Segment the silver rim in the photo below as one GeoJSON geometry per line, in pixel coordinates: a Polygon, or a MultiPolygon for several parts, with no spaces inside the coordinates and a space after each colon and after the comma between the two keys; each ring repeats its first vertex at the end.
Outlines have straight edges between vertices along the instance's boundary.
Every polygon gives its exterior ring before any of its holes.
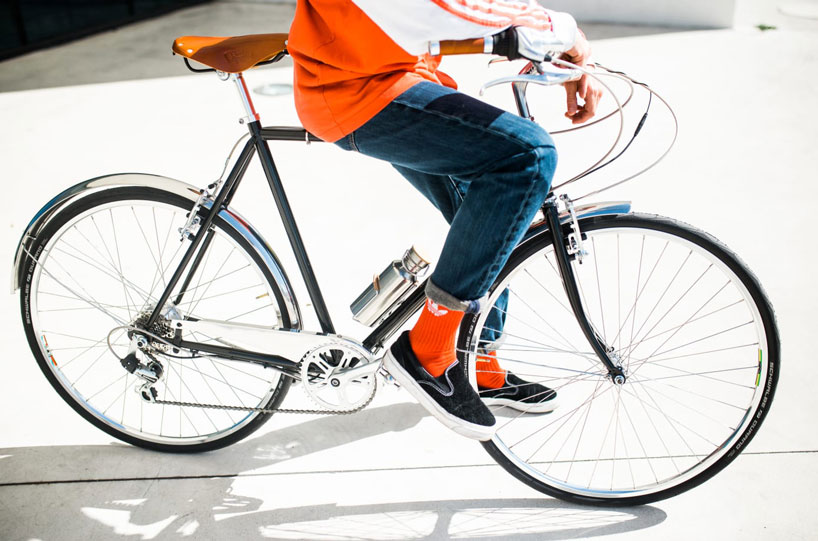
{"type": "MultiPolygon", "coordinates": [[[[551,414],[525,414],[506,406],[492,407],[499,428],[492,442],[514,465],[536,481],[573,494],[601,498],[628,498],[654,493],[679,485],[703,472],[726,454],[751,422],[763,394],[762,378],[767,372],[767,343],[758,308],[740,279],[711,253],[680,237],[650,229],[619,227],[590,231],[585,246],[589,253],[582,264],[573,263],[584,305],[595,328],[615,350],[629,377],[622,387],[612,383],[579,330],[564,293],[551,246],[536,252],[507,276],[490,298],[492,305],[507,287],[510,292],[502,338],[492,346],[502,367],[529,381],[558,390],[559,407],[551,414]]],[[[474,336],[480,336],[490,315],[488,310],[481,314],[474,336]]]]}
{"type": "MultiPolygon", "coordinates": [[[[187,211],[173,205],[144,200],[122,200],[97,206],[74,217],[57,231],[37,257],[39,263],[32,277],[30,303],[32,328],[39,340],[40,352],[53,374],[78,405],[115,430],[145,441],[175,445],[200,444],[225,437],[251,422],[259,413],[161,405],[144,402],[134,389],[143,382],[124,370],[105,342],[111,329],[129,324],[155,301],[181,258],[189,242],[180,242],[179,228],[185,224],[187,211]]],[[[225,231],[218,230],[178,312],[182,315],[275,326],[282,326],[273,291],[253,259],[225,231]]],[[[280,373],[252,365],[213,357],[175,358],[172,351],[158,357],[164,366],[164,378],[155,386],[162,400],[263,408],[270,402],[281,377],[280,373]]],[[[110,335],[117,356],[126,355],[129,342],[124,329],[110,335]]],[[[205,342],[218,342],[218,337],[192,334],[184,338],[205,342]]]]}

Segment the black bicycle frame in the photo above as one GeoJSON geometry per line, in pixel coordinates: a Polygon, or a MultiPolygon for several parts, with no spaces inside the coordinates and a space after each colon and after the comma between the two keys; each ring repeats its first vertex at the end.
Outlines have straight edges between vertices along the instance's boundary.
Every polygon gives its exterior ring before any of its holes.
{"type": "MultiPolygon", "coordinates": [[[[288,238],[317,316],[322,332],[332,334],[336,331],[318,283],[267,141],[323,142],[318,138],[299,127],[261,127],[257,121],[249,123],[250,138],[244,147],[229,175],[216,194],[210,208],[202,207],[197,210],[201,220],[198,234],[190,236],[191,243],[159,299],[147,323],[149,329],[161,316],[161,309],[170,298],[175,287],[181,282],[181,286],[174,299],[174,305],[182,301],[214,235],[213,221],[220,211],[229,205],[254,155],[258,154],[261,164],[281,217],[288,238]]],[[[231,359],[267,365],[292,374],[297,368],[297,364],[279,356],[190,342],[178,339],[173,342],[177,347],[215,354],[231,359]]],[[[423,288],[419,288],[402,305],[364,340],[364,346],[371,350],[380,346],[424,304],[423,288]]],[[[284,320],[285,328],[292,323],[288,320],[284,320]]]]}
{"type": "MultiPolygon", "coordinates": [[[[212,223],[221,210],[229,205],[254,155],[258,155],[316,314],[323,333],[334,334],[334,326],[318,283],[269,147],[268,141],[321,142],[318,138],[299,127],[261,127],[258,121],[248,123],[250,138],[243,149],[228,177],[215,195],[211,208],[201,207],[198,211],[201,221],[199,232],[191,237],[191,243],[157,303],[147,324],[148,329],[154,325],[160,316],[163,307],[186,272],[188,273],[174,301],[180,303],[214,235],[212,223]]],[[[622,369],[613,362],[609,355],[609,349],[593,328],[584,312],[566,248],[566,237],[563,233],[554,197],[549,199],[543,207],[564,286],[575,315],[591,346],[612,377],[624,377],[622,369]]],[[[292,374],[297,372],[297,363],[279,356],[181,340],[180,336],[172,342],[178,347],[222,356],[226,358],[265,365],[292,374]]],[[[388,338],[422,307],[425,300],[424,288],[420,286],[362,342],[369,351],[382,347],[388,338]]],[[[521,97],[517,105],[525,104],[523,92],[515,87],[515,97],[521,97]]],[[[291,325],[289,321],[284,321],[285,326],[291,325]]],[[[521,115],[525,109],[521,106],[521,115]]]]}

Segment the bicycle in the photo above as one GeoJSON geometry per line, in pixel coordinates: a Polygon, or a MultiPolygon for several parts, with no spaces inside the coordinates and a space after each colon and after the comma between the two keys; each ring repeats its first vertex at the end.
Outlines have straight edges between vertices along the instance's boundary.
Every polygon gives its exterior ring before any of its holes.
{"type": "MultiPolygon", "coordinates": [[[[30,348],[50,384],[76,412],[106,433],[137,446],[167,452],[196,452],[222,448],[250,435],[275,413],[353,414],[367,406],[376,392],[378,378],[390,381],[378,358],[392,336],[425,302],[420,271],[428,263],[412,249],[390,265],[352,305],[356,318],[374,329],[362,341],[336,335],[267,141],[321,141],[299,127],[262,127],[243,77],[244,70],[286,57],[286,33],[228,38],[183,37],[173,45],[190,70],[214,72],[236,85],[243,105],[248,138],[229,174],[201,189],[169,178],[138,174],[109,175],[82,182],[58,194],[35,215],[20,240],[14,262],[13,291],[20,289],[21,314],[30,348]],[[259,157],[321,329],[304,331],[301,311],[286,272],[264,238],[230,204],[254,154],[259,157]],[[294,380],[322,409],[290,410],[279,407],[294,380]],[[189,59],[207,67],[194,69],[189,59]]],[[[553,190],[491,289],[485,311],[465,316],[457,338],[457,354],[474,382],[475,358],[490,351],[519,375],[557,389],[561,407],[548,415],[494,406],[499,430],[484,448],[509,473],[543,493],[574,502],[598,505],[636,505],[664,499],[699,485],[729,464],[755,435],[770,407],[778,378],[780,348],[774,313],[757,279],[735,255],[711,235],[669,218],[631,212],[629,202],[602,202],[580,205],[553,190]]],[[[562,70],[531,62],[520,74],[486,84],[511,83],[519,114],[530,119],[526,97],[528,84],[557,85],[588,72],[553,58],[562,70]]],[[[443,54],[484,52],[482,40],[440,43],[443,54]]],[[[616,143],[604,158],[577,178],[599,168],[616,143]]]]}

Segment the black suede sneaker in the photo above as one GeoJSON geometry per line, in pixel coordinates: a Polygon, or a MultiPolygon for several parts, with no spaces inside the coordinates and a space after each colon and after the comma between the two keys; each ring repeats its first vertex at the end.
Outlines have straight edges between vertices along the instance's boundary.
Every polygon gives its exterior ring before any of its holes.
{"type": "Polygon", "coordinates": [[[479,388],[479,395],[488,406],[504,406],[528,413],[545,413],[553,411],[558,406],[557,395],[556,391],[537,383],[528,382],[506,370],[505,385],[497,389],[479,388]]]}
{"type": "Polygon", "coordinates": [[[439,377],[435,378],[421,366],[412,349],[408,331],[403,333],[387,352],[383,360],[383,366],[395,379],[407,391],[436,418],[449,428],[463,436],[483,441],[489,440],[494,435],[495,418],[470,384],[459,360],[454,363],[439,377]]]}

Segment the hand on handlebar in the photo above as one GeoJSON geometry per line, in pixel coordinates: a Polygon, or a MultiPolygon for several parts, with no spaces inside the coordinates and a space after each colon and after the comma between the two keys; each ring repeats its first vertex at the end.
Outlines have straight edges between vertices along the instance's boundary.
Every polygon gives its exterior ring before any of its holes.
{"type": "Polygon", "coordinates": [[[559,44],[548,40],[548,34],[538,30],[520,26],[512,26],[493,36],[493,42],[492,53],[497,55],[504,56],[510,60],[515,60],[524,58],[536,62],[541,62],[547,57],[549,52],[555,49],[559,44]]]}
{"type": "MultiPolygon", "coordinates": [[[[584,74],[578,81],[572,81],[564,84],[567,100],[567,109],[565,116],[572,120],[572,124],[581,124],[589,120],[595,115],[598,104],[603,94],[602,88],[597,81],[584,74]],[[583,104],[579,105],[578,98],[583,100],[583,104]]],[[[590,45],[582,32],[578,30],[576,42],[573,47],[562,55],[561,59],[579,66],[585,67],[591,54],[591,49],[590,45]]]]}
{"type": "MultiPolygon", "coordinates": [[[[510,60],[524,58],[537,62],[541,62],[548,57],[550,52],[554,50],[560,50],[557,43],[551,42],[546,39],[548,34],[526,27],[510,27],[494,36],[492,52],[506,57],[510,60]]],[[[572,120],[572,124],[580,124],[586,122],[595,115],[598,103],[602,96],[602,88],[593,78],[583,75],[581,79],[563,84],[566,90],[567,106],[566,117],[572,120]],[[579,99],[583,100],[583,105],[579,104],[579,99]]],[[[572,48],[562,54],[560,58],[584,68],[591,54],[591,47],[581,30],[577,29],[577,36],[572,48]]]]}

